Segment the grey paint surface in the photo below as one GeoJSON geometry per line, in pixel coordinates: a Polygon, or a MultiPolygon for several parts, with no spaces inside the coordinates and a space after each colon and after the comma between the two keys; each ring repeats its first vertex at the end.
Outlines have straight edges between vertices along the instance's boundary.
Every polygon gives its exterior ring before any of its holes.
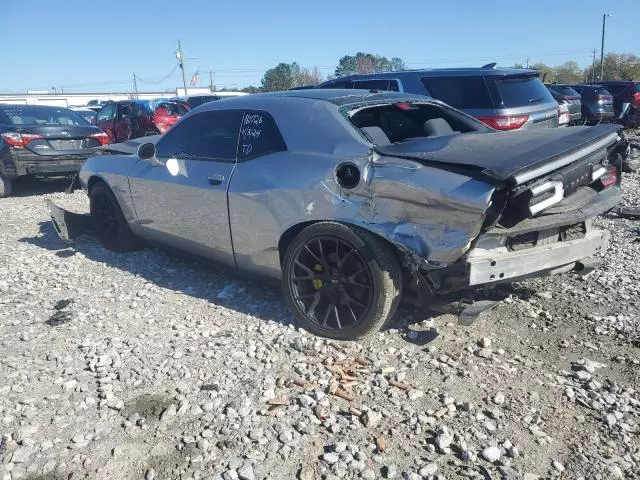
{"type": "Polygon", "coordinates": [[[91,178],[101,178],[112,188],[133,231],[142,237],[213,258],[246,271],[277,278],[281,275],[279,241],[288,230],[308,222],[331,220],[358,225],[385,238],[416,258],[422,268],[437,269],[450,265],[463,257],[479,234],[495,187],[465,174],[447,171],[412,160],[380,156],[366,139],[339,111],[341,105],[368,102],[411,100],[444,105],[439,102],[404,94],[315,90],[246,96],[206,104],[193,110],[186,116],[210,110],[231,109],[264,110],[273,116],[287,145],[287,151],[269,154],[246,161],[228,163],[176,158],[179,169],[171,174],[165,161],[153,162],[138,159],[135,155],[106,155],[89,158],[79,175],[85,189],[91,178]],[[345,190],[336,182],[335,168],[343,162],[354,163],[363,174],[356,188],[345,190]],[[224,174],[225,181],[219,185],[210,185],[206,178],[212,174],[224,174]]]}

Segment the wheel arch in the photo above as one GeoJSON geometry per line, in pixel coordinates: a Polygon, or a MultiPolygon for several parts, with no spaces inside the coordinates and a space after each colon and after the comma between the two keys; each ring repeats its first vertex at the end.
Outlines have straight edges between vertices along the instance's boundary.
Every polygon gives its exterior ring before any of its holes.
{"type": "Polygon", "coordinates": [[[128,201],[129,191],[124,191],[116,186],[116,188],[107,180],[101,175],[93,172],[89,177],[86,183],[86,193],[90,196],[92,189],[100,182],[104,184],[114,196],[127,222],[131,224],[138,219],[132,204],[128,201]]]}
{"type": "Polygon", "coordinates": [[[303,230],[311,225],[323,222],[331,222],[338,223],[361,229],[366,231],[377,238],[390,247],[397,257],[399,262],[402,264],[402,259],[403,255],[399,246],[387,238],[379,232],[371,228],[366,224],[359,224],[355,222],[351,222],[342,220],[328,219],[316,219],[314,220],[301,222],[291,226],[284,231],[280,237],[278,244],[278,248],[280,264],[281,266],[283,263],[287,248],[296,236],[303,230]]]}

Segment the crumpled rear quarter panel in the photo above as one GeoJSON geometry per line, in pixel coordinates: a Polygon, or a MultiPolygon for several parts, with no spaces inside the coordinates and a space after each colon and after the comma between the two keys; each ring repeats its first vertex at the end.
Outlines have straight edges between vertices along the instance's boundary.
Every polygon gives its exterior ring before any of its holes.
{"type": "Polygon", "coordinates": [[[229,190],[229,211],[234,250],[237,264],[240,269],[274,277],[280,277],[280,257],[278,245],[281,236],[290,228],[303,223],[327,220],[342,222],[360,226],[377,234],[427,260],[433,268],[442,267],[460,258],[480,231],[493,189],[489,184],[465,176],[421,165],[409,160],[380,158],[372,169],[364,148],[359,157],[339,159],[332,155],[286,152],[270,155],[237,165],[229,190]],[[355,163],[363,174],[370,169],[370,181],[366,184],[363,177],[359,186],[350,191],[340,187],[334,177],[335,167],[343,161],[355,163]]]}

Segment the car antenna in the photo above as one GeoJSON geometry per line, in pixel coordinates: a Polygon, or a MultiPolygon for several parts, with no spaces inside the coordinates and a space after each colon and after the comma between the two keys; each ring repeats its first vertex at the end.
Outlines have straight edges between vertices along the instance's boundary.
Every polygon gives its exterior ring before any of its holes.
{"type": "Polygon", "coordinates": [[[494,69],[496,67],[497,63],[498,62],[493,62],[482,66],[481,69],[494,69]]]}

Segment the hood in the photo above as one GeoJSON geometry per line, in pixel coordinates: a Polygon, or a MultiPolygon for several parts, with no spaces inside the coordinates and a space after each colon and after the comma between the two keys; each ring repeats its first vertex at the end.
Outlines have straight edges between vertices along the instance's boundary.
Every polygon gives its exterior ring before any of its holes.
{"type": "Polygon", "coordinates": [[[556,170],[607,147],[619,140],[618,132],[622,126],[608,124],[589,127],[578,127],[547,129],[523,130],[507,132],[473,133],[421,138],[385,146],[376,146],[375,150],[382,155],[411,159],[426,164],[460,172],[478,178],[490,179],[494,181],[514,185],[520,185],[552,171],[556,170]]]}

